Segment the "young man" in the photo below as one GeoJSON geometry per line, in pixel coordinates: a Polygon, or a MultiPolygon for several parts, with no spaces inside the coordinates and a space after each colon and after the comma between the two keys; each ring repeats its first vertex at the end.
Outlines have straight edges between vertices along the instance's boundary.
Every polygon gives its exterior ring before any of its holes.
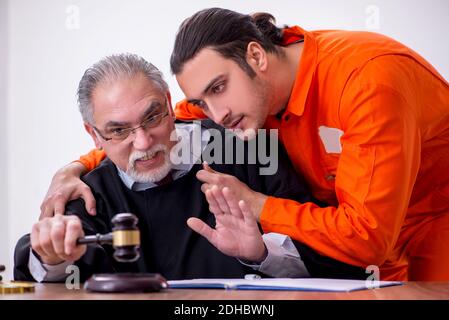
{"type": "MultiPolygon", "coordinates": [[[[220,8],[213,8],[198,12],[184,22],[178,31],[170,66],[188,100],[177,105],[176,116],[183,119],[209,118],[226,127],[236,129],[279,128],[279,137],[297,171],[305,177],[315,197],[330,205],[322,209],[312,203],[297,202],[254,193],[243,184],[216,173],[202,172],[200,177],[207,186],[218,185],[219,189],[226,186],[251,205],[251,210],[266,232],[272,231],[285,234],[310,246],[322,254],[346,263],[361,266],[376,265],[380,267],[380,278],[387,280],[449,280],[449,134],[449,85],[433,67],[415,52],[390,38],[369,32],[328,31],[307,32],[298,26],[280,29],[275,26],[273,17],[268,14],[246,15],[220,8]]],[[[229,202],[221,192],[216,198],[222,204],[216,212],[229,214],[229,207],[235,207],[237,200],[229,202]]],[[[201,227],[210,234],[211,230],[199,224],[197,230],[201,227]]],[[[53,201],[46,201],[51,211],[53,201]]]]}
{"type": "MultiPolygon", "coordinates": [[[[168,88],[158,69],[138,56],[123,54],[105,58],[86,71],[79,84],[78,100],[85,127],[99,149],[103,149],[108,158],[82,179],[95,195],[97,213],[95,217],[88,216],[83,200],[76,200],[67,204],[64,215],[59,214],[43,219],[34,225],[31,234],[22,238],[16,247],[14,276],[16,280],[61,281],[68,275],[64,272],[69,264],[77,264],[83,281],[94,273],[125,271],[161,273],[167,279],[242,277],[247,273],[259,272],[269,276],[300,277],[309,276],[348,277],[364,278],[364,270],[320,256],[307,247],[280,234],[261,235],[257,222],[242,201],[232,214],[215,217],[210,214],[208,200],[212,202],[217,188],[206,191],[206,198],[201,191],[202,185],[195,175],[202,169],[200,159],[208,155],[212,146],[215,157],[219,153],[226,157],[226,145],[215,140],[227,138],[211,121],[199,123],[175,123],[168,88]],[[120,212],[132,212],[138,217],[141,236],[141,257],[135,263],[122,263],[113,260],[111,246],[76,245],[76,240],[84,234],[111,233],[111,218],[120,212]],[[188,227],[201,219],[218,229],[216,247],[219,251],[188,227]],[[201,138],[198,145],[194,145],[195,130],[201,138]],[[232,257],[243,259],[252,265],[241,263],[232,257]]],[[[249,163],[235,164],[217,163],[210,166],[248,183],[250,188],[279,197],[287,197],[302,201],[311,201],[284,155],[279,153],[279,170],[272,176],[258,176],[262,165],[249,163]]],[[[237,196],[225,190],[229,200],[237,196]]]]}
{"type": "MultiPolygon", "coordinates": [[[[449,173],[446,169],[449,163],[449,85],[432,66],[412,50],[387,37],[367,32],[325,31],[308,32],[298,27],[280,29],[275,27],[272,16],[268,14],[250,16],[214,7],[197,13],[182,24],[178,32],[171,60],[172,70],[188,100],[200,107],[204,114],[225,127],[255,130],[263,126],[279,128],[280,138],[297,170],[305,176],[313,191],[314,196],[331,205],[325,208],[319,208],[309,203],[300,203],[289,200],[259,197],[261,210],[254,212],[264,230],[284,233],[311,246],[319,252],[345,262],[362,266],[372,264],[380,266],[380,275],[382,279],[449,280],[449,173]]],[[[178,116],[189,117],[193,108],[183,103],[178,109],[178,116]]]]}

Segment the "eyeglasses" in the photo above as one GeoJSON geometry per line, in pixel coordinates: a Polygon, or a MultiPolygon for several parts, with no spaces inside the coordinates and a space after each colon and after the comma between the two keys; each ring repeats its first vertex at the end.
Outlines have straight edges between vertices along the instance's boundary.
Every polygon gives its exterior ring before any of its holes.
{"type": "Polygon", "coordinates": [[[119,142],[123,141],[128,138],[131,133],[133,133],[140,128],[147,130],[151,128],[155,128],[161,124],[163,118],[165,118],[169,113],[167,108],[167,103],[165,103],[165,111],[161,113],[155,115],[151,115],[147,118],[142,121],[139,125],[133,128],[115,128],[111,130],[109,136],[104,135],[99,129],[94,126],[92,127],[102,139],[106,141],[110,141],[119,142]]]}

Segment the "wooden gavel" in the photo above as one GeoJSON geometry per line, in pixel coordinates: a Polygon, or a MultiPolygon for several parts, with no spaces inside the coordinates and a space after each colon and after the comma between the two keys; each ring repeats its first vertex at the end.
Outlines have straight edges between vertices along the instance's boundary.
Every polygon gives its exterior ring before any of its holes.
{"type": "Polygon", "coordinates": [[[107,234],[98,234],[81,237],[77,239],[77,244],[112,244],[114,251],[113,258],[120,262],[134,262],[139,258],[140,238],[140,233],[138,227],[137,228],[138,219],[134,214],[128,213],[121,213],[116,215],[115,215],[111,221],[113,225],[112,232],[107,234]]]}

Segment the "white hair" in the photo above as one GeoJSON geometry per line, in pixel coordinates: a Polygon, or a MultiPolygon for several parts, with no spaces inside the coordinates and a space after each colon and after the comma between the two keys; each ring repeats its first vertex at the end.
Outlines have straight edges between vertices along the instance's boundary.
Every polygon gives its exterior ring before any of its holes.
{"type": "Polygon", "coordinates": [[[164,93],[168,91],[168,85],[164,80],[161,72],[155,66],[136,54],[124,53],[120,54],[112,55],[104,58],[87,69],[80,81],[77,92],[79,108],[84,122],[93,124],[93,106],[91,101],[93,92],[98,84],[106,81],[117,80],[123,78],[131,78],[139,74],[143,74],[150,81],[161,89],[164,93]]]}

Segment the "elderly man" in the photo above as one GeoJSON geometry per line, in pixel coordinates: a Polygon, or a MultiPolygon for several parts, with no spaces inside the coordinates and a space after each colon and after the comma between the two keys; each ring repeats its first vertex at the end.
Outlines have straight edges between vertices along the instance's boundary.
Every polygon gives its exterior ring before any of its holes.
{"type": "MultiPolygon", "coordinates": [[[[85,127],[98,149],[103,149],[108,157],[97,168],[83,177],[95,196],[97,214],[94,218],[86,211],[84,201],[80,199],[67,203],[64,214],[42,219],[34,225],[31,234],[23,237],[15,249],[15,280],[60,281],[66,278],[65,268],[73,263],[79,267],[82,281],[94,273],[125,271],[160,273],[168,279],[180,279],[202,277],[242,277],[247,273],[259,272],[269,276],[297,276],[364,277],[364,271],[320,256],[305,246],[279,234],[261,235],[259,228],[246,203],[241,201],[239,208],[232,208],[234,216],[225,215],[221,218],[210,214],[208,202],[213,203],[217,189],[211,188],[202,193],[202,184],[195,175],[202,169],[201,161],[211,143],[212,131],[215,125],[209,121],[193,123],[175,123],[168,88],[159,71],[152,65],[136,55],[124,54],[108,57],[98,62],[86,71],[79,84],[78,100],[85,127]],[[111,231],[111,218],[119,212],[132,212],[138,217],[141,234],[141,256],[135,263],[122,263],[112,260],[112,247],[93,245],[77,245],[76,240],[85,234],[107,233],[111,231]],[[187,227],[186,220],[190,226],[197,226],[201,219],[219,231],[213,234],[220,240],[208,239],[214,244],[220,244],[217,250],[205,239],[187,227]],[[182,162],[175,164],[173,150],[190,150],[190,163],[182,162]],[[191,139],[179,139],[194,135],[195,130],[201,130],[200,145],[195,145],[191,139]],[[226,255],[231,252],[241,261],[226,255]]],[[[234,176],[248,184],[251,189],[276,196],[305,201],[311,200],[282,153],[279,153],[279,169],[273,176],[259,176],[260,164],[231,165],[216,163],[204,168],[210,172],[215,169],[234,176]]],[[[214,138],[225,137],[223,129],[214,138]]],[[[232,199],[237,196],[225,191],[228,198],[232,199]]]]}

